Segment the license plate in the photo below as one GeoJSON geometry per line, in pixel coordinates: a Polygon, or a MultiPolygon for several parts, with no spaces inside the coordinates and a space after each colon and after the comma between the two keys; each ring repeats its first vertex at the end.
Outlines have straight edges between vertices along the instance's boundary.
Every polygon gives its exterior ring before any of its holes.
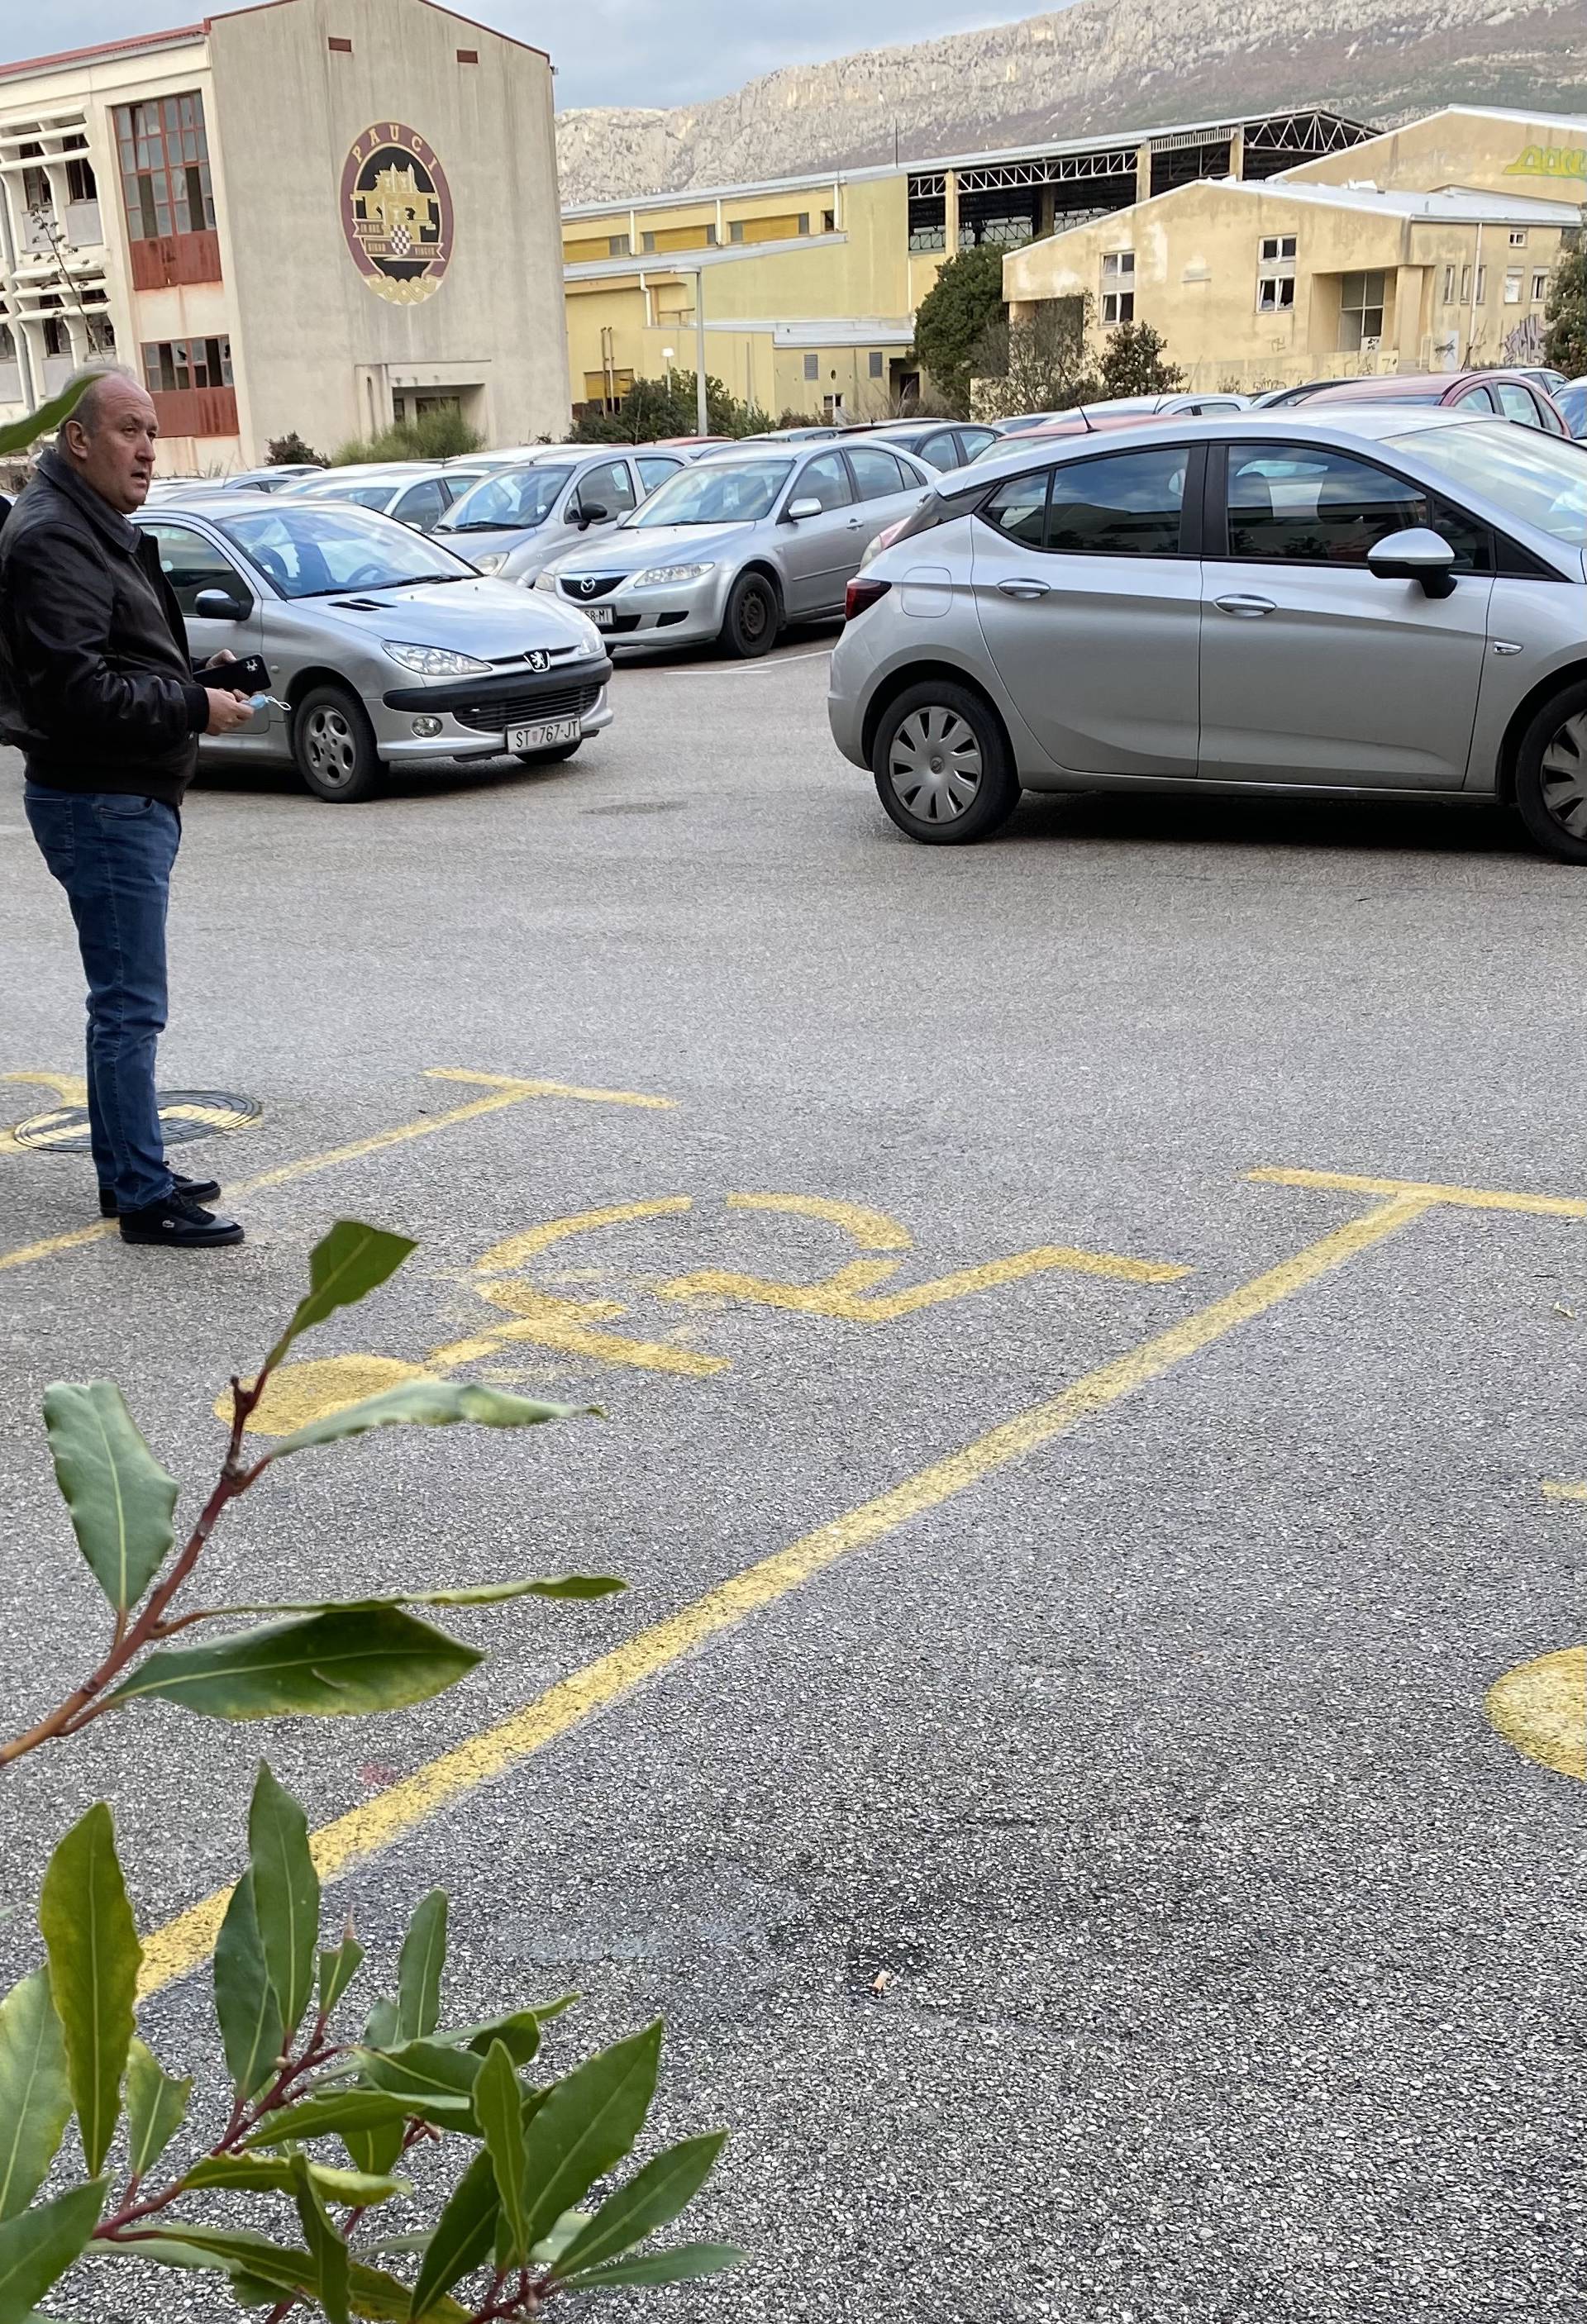
{"type": "Polygon", "coordinates": [[[516,752],[531,751],[577,742],[580,739],[581,726],[579,719],[573,717],[521,726],[509,730],[506,739],[508,750],[516,752]]]}
{"type": "Polygon", "coordinates": [[[613,627],[614,620],[614,609],[609,604],[601,604],[581,609],[597,628],[605,629],[613,627]]]}

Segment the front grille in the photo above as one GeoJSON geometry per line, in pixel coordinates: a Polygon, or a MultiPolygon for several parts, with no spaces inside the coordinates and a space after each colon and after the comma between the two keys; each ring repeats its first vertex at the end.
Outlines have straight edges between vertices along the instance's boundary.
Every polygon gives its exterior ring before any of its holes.
{"type": "Polygon", "coordinates": [[[561,576],[560,583],[562,592],[576,603],[586,603],[611,594],[626,576],[622,575],[578,577],[561,576]],[[593,579],[594,586],[586,586],[593,579]]]}
{"type": "Polygon", "coordinates": [[[598,701],[602,689],[599,683],[518,695],[505,694],[454,706],[451,714],[461,724],[481,732],[500,733],[512,726],[586,715],[598,701]]]}

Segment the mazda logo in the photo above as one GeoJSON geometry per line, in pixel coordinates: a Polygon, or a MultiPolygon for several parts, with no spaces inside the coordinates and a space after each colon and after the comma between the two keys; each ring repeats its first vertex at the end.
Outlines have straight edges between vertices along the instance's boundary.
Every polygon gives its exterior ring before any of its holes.
{"type": "Polygon", "coordinates": [[[541,672],[549,669],[550,658],[549,651],[537,650],[529,653],[526,658],[529,669],[532,671],[541,672]]]}
{"type": "Polygon", "coordinates": [[[597,586],[597,581],[594,576],[582,578],[578,584],[581,594],[587,596],[595,594],[597,586]]]}

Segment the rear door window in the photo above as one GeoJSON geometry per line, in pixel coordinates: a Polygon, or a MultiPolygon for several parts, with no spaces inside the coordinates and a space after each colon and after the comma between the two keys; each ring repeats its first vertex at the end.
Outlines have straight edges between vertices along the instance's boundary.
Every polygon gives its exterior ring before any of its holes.
{"type": "Polygon", "coordinates": [[[655,490],[671,475],[678,472],[684,462],[655,456],[641,456],[634,462],[646,494],[655,490]]]}
{"type": "Polygon", "coordinates": [[[858,498],[866,501],[896,496],[907,488],[907,479],[899,461],[893,454],[875,446],[853,448],[847,456],[858,498]]]}
{"type": "Polygon", "coordinates": [[[1507,419],[1522,425],[1539,429],[1543,425],[1540,404],[1527,387],[1517,382],[1491,383],[1491,391],[1497,397],[1500,411],[1507,419]]]}
{"type": "Polygon", "coordinates": [[[1045,471],[1011,479],[1001,485],[979,512],[983,521],[1010,540],[1031,549],[1041,549],[1045,544],[1046,515],[1049,473],[1045,471]]]}
{"type": "Polygon", "coordinates": [[[1180,548],[1188,452],[1184,447],[1159,447],[1132,452],[1067,461],[1054,469],[1048,503],[1046,545],[1049,551],[1065,554],[1157,557],[1177,555],[1180,548]]]}

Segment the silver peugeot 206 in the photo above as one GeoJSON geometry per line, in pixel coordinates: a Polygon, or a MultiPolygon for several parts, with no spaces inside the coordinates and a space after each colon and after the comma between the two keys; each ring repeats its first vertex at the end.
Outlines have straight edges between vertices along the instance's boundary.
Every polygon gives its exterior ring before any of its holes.
{"type": "Polygon", "coordinates": [[[1540,845],[1568,862],[1587,862],[1587,447],[1490,417],[1366,404],[1166,420],[1120,434],[1023,444],[949,477],[853,584],[830,676],[830,725],[844,755],[872,773],[881,805],[903,832],[925,843],[968,842],[997,829],[1028,789],[1235,790],[1512,802],[1540,845]]]}
{"type": "Polygon", "coordinates": [[[568,549],[548,565],[535,586],[586,610],[616,652],[652,651],[716,641],[737,658],[753,658],[770,650],[786,622],[841,613],[847,585],[874,535],[917,507],[936,474],[906,450],[861,443],[777,444],[715,452],[661,485],[650,499],[600,539],[568,549]]]}
{"type": "Polygon", "coordinates": [[[344,503],[242,492],[148,506],[134,520],[154,538],[198,660],[220,650],[264,658],[271,690],[248,727],[201,750],[294,763],[308,789],[328,802],[354,802],[375,796],[390,766],[411,761],[466,760],[510,754],[529,764],[566,759],[610,722],[608,653],[592,624],[573,608],[484,576],[444,547],[389,517],[344,503]]]}

